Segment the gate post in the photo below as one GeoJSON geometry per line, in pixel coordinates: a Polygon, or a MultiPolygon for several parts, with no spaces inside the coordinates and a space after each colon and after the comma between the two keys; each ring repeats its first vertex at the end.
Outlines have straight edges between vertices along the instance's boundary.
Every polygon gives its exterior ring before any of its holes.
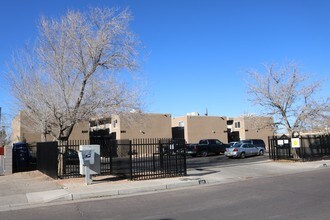
{"type": "Polygon", "coordinates": [[[184,141],[183,145],[183,149],[184,149],[183,153],[184,161],[184,176],[187,176],[187,170],[186,155],[186,146],[184,141]]]}
{"type": "Polygon", "coordinates": [[[271,157],[271,155],[272,148],[270,136],[268,136],[268,146],[269,150],[268,148],[269,159],[273,159],[271,157]]]}
{"type": "Polygon", "coordinates": [[[132,155],[132,140],[130,140],[129,143],[129,150],[130,164],[130,179],[133,180],[133,170],[132,155]]]}
{"type": "Polygon", "coordinates": [[[159,141],[159,156],[160,154],[159,158],[160,162],[159,160],[160,164],[160,168],[163,169],[163,155],[164,157],[163,147],[160,139],[159,141]]]}
{"type": "Polygon", "coordinates": [[[112,140],[107,140],[107,143],[104,145],[107,146],[109,148],[110,158],[110,173],[113,174],[113,158],[114,152],[113,148],[116,149],[118,148],[118,142],[117,140],[111,141],[112,140]]]}

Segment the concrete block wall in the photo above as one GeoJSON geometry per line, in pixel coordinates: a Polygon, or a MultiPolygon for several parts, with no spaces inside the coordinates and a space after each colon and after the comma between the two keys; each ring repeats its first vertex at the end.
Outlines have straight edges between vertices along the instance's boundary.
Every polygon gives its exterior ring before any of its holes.
{"type": "Polygon", "coordinates": [[[4,175],[4,155],[0,155],[0,176],[3,175],[4,175]]]}
{"type": "Polygon", "coordinates": [[[12,146],[5,146],[4,164],[4,175],[8,175],[12,174],[12,146]]]}

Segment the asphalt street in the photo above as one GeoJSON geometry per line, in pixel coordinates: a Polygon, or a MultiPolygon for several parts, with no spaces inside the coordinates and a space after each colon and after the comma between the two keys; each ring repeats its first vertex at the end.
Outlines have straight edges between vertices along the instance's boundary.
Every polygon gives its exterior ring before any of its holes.
{"type": "Polygon", "coordinates": [[[288,220],[293,219],[329,219],[330,213],[330,177],[330,169],[320,169],[314,171],[280,176],[255,179],[250,179],[243,181],[224,184],[205,185],[154,193],[142,194],[133,196],[105,199],[93,199],[82,202],[66,202],[59,205],[55,205],[29,209],[18,210],[0,213],[0,220],[15,219],[33,220],[44,219],[134,219],[219,219],[284,219],[288,220]]]}
{"type": "Polygon", "coordinates": [[[235,158],[228,158],[222,154],[220,155],[213,155],[206,157],[193,157],[187,156],[187,168],[197,168],[206,166],[209,167],[221,165],[239,165],[243,163],[256,162],[265,161],[269,159],[269,155],[267,154],[266,154],[262,156],[255,156],[247,157],[243,159],[235,158]]]}

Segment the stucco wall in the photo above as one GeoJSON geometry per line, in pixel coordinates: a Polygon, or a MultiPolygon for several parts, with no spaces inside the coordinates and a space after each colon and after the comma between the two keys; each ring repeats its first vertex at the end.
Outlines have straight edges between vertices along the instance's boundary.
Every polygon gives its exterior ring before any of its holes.
{"type": "Polygon", "coordinates": [[[184,130],[185,138],[188,143],[196,143],[202,139],[218,139],[226,144],[228,142],[227,129],[227,124],[226,117],[206,116],[183,116],[181,117],[173,118],[172,123],[173,128],[177,126],[181,120],[184,124],[184,130]]]}
{"type": "MultiPolygon", "coordinates": [[[[25,141],[28,143],[33,143],[40,142],[41,140],[42,135],[30,125],[33,123],[24,113],[25,112],[21,112],[13,119],[12,124],[12,129],[11,142],[13,143],[18,142],[25,141]]],[[[85,121],[87,122],[82,122],[78,123],[74,126],[73,130],[69,138],[71,140],[89,140],[89,122],[85,121]]],[[[46,140],[47,141],[53,141],[54,137],[47,135],[46,140]]]]}
{"type": "Polygon", "coordinates": [[[18,142],[25,141],[29,143],[36,142],[40,142],[41,138],[41,134],[33,128],[32,123],[32,121],[28,118],[24,112],[20,112],[13,120],[12,123],[12,127],[11,142],[13,143],[18,142]]]}
{"type": "Polygon", "coordinates": [[[171,114],[136,114],[134,115],[121,115],[123,116],[115,115],[112,116],[111,129],[112,132],[116,132],[116,138],[121,140],[125,139],[146,138],[172,138],[171,121],[171,114]]]}
{"type": "Polygon", "coordinates": [[[270,126],[273,124],[273,120],[271,117],[247,116],[243,116],[241,117],[237,117],[233,118],[234,122],[232,126],[232,131],[238,131],[239,133],[240,140],[251,139],[261,139],[265,142],[266,146],[267,149],[268,147],[268,137],[273,135],[273,128],[270,126]],[[240,128],[235,128],[235,122],[240,122],[240,128]]]}

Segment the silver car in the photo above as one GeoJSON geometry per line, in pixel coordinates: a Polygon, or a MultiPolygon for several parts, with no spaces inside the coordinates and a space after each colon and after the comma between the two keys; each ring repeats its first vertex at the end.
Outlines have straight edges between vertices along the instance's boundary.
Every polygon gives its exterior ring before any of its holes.
{"type": "Polygon", "coordinates": [[[252,144],[239,142],[228,148],[226,148],[226,150],[225,155],[230,158],[244,158],[247,156],[259,155],[263,155],[263,149],[259,148],[252,144]]]}
{"type": "Polygon", "coordinates": [[[237,143],[239,142],[234,141],[236,142],[229,142],[228,144],[230,147],[236,144],[237,143]]]}

